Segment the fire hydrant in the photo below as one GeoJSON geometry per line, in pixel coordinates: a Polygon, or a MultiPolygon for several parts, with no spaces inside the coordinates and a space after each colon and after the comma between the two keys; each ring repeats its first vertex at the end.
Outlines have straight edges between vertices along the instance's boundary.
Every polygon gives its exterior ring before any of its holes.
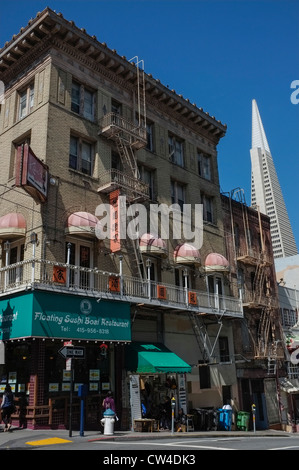
{"type": "Polygon", "coordinates": [[[114,431],[115,415],[115,414],[111,409],[107,409],[103,414],[103,418],[101,419],[101,423],[104,427],[104,435],[113,435],[114,431]]]}

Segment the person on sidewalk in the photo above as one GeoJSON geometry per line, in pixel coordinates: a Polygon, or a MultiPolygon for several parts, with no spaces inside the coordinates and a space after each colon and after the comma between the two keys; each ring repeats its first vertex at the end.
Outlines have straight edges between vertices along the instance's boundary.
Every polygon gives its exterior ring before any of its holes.
{"type": "Polygon", "coordinates": [[[175,423],[176,425],[176,432],[186,432],[187,417],[186,416],[182,408],[180,408],[178,412],[178,416],[175,423]]]}
{"type": "Polygon", "coordinates": [[[2,419],[5,425],[4,429],[4,433],[6,431],[10,431],[11,429],[11,415],[14,411],[15,407],[14,406],[14,396],[11,389],[10,385],[8,384],[5,389],[3,396],[1,405],[2,415],[2,419]]]}

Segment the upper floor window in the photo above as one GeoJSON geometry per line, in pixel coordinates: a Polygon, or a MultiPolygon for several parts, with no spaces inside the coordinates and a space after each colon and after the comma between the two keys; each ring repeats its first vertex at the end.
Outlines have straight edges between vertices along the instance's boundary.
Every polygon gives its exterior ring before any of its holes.
{"type": "Polygon", "coordinates": [[[154,150],[153,131],[154,127],[153,123],[151,123],[147,122],[146,126],[147,136],[147,142],[146,149],[151,150],[149,151],[154,151],[154,150]]]}
{"type": "Polygon", "coordinates": [[[197,156],[198,160],[198,174],[204,178],[208,180],[211,180],[211,157],[208,155],[198,152],[197,156]]]}
{"type": "Polygon", "coordinates": [[[142,165],[141,165],[138,167],[140,175],[140,179],[147,184],[148,184],[149,188],[149,196],[152,201],[154,198],[154,171],[142,165]]]}
{"type": "Polygon", "coordinates": [[[185,185],[180,183],[176,181],[171,181],[171,194],[172,204],[176,204],[175,203],[179,205],[182,211],[183,211],[183,206],[185,203],[185,185]]]}
{"type": "Polygon", "coordinates": [[[95,99],[95,93],[76,82],[72,82],[71,105],[71,110],[76,113],[81,115],[86,118],[90,120],[94,120],[95,111],[95,107],[94,103],[95,99]]]}
{"type": "Polygon", "coordinates": [[[204,194],[203,196],[202,194],[203,213],[203,219],[204,221],[214,223],[214,217],[213,202],[213,198],[204,194]]]}
{"type": "Polygon", "coordinates": [[[230,360],[229,347],[228,338],[226,337],[219,337],[219,346],[220,358],[220,362],[229,362],[230,360]]]}
{"type": "Polygon", "coordinates": [[[70,137],[70,143],[69,167],[76,170],[80,171],[90,176],[92,172],[92,163],[94,150],[92,144],[78,137],[72,136],[70,137]]]}
{"type": "Polygon", "coordinates": [[[122,113],[122,107],[121,103],[117,102],[116,100],[112,100],[111,105],[111,112],[115,114],[121,115],[122,113]]]}
{"type": "Polygon", "coordinates": [[[169,142],[169,157],[172,162],[182,167],[184,166],[183,144],[183,143],[184,142],[175,137],[171,135],[169,135],[168,144],[169,142]]]}
{"type": "Polygon", "coordinates": [[[19,92],[19,110],[18,114],[20,120],[21,119],[28,115],[31,111],[33,107],[34,103],[34,85],[33,83],[29,85],[26,88],[19,92]]]}

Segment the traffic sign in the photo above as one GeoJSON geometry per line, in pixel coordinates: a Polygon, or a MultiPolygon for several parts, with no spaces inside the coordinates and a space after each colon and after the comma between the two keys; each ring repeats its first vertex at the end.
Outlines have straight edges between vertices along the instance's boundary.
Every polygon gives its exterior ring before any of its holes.
{"type": "Polygon", "coordinates": [[[58,351],[62,357],[63,357],[66,359],[74,358],[83,359],[85,358],[85,347],[77,347],[69,346],[71,347],[65,346],[58,351]]]}

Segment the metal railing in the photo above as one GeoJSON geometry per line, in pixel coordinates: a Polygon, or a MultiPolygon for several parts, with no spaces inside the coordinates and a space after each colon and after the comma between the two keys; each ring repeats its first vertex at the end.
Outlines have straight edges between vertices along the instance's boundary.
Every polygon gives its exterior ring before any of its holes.
{"type": "Polygon", "coordinates": [[[126,133],[138,141],[143,143],[145,145],[147,141],[147,135],[146,128],[135,124],[131,121],[120,115],[112,112],[105,115],[99,122],[100,128],[100,133],[107,134],[111,137],[121,131],[126,133]]]}
{"type": "Polygon", "coordinates": [[[0,268],[0,296],[12,291],[27,289],[31,287],[59,292],[67,292],[80,295],[88,295],[105,299],[123,300],[138,303],[142,302],[150,304],[186,310],[187,309],[196,312],[222,314],[230,316],[243,317],[242,302],[233,297],[219,295],[201,291],[179,287],[175,285],[150,281],[100,270],[96,268],[88,268],[40,259],[32,259],[0,268]]]}
{"type": "Polygon", "coordinates": [[[99,180],[100,187],[99,187],[98,191],[108,191],[112,190],[116,187],[120,187],[133,192],[141,195],[145,197],[149,197],[149,185],[146,183],[136,178],[132,177],[125,173],[116,169],[110,169],[100,175],[99,180]]]}

